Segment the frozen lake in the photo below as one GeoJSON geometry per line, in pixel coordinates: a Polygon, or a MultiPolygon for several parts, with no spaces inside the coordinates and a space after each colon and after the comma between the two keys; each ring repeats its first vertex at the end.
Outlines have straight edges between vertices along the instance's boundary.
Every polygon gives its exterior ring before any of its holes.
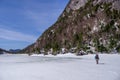
{"type": "Polygon", "coordinates": [[[37,56],[19,55],[21,54],[14,55],[10,55],[6,54],[4,55],[0,55],[0,80],[120,80],[120,55],[116,54],[100,54],[100,64],[97,65],[95,62],[94,57],[94,55],[77,56],[71,55],[49,56],[37,56]]]}

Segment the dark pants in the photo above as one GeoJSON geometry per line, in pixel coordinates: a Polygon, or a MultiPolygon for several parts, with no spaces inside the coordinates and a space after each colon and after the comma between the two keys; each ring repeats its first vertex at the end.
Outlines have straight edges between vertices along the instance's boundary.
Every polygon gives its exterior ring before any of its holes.
{"type": "Polygon", "coordinates": [[[96,64],[100,63],[99,62],[98,63],[99,59],[96,59],[96,64]]]}

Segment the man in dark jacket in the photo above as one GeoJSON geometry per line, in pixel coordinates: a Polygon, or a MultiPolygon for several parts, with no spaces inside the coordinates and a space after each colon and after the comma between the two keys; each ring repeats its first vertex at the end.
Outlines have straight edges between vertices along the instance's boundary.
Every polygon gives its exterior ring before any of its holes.
{"type": "Polygon", "coordinates": [[[96,64],[100,63],[99,62],[99,55],[97,53],[95,56],[96,64]]]}

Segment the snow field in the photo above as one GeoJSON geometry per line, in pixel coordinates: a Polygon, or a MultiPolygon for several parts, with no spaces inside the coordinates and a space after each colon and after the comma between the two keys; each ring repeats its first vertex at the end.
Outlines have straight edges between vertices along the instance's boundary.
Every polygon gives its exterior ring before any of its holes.
{"type": "Polygon", "coordinates": [[[80,56],[76,56],[72,54],[61,55],[55,56],[50,55],[46,56],[40,55],[32,55],[34,56],[22,55],[19,54],[15,55],[6,54],[4,55],[0,55],[0,80],[120,80],[120,55],[116,54],[100,54],[100,61],[98,65],[95,62],[94,55],[88,54],[90,55],[80,56]]]}

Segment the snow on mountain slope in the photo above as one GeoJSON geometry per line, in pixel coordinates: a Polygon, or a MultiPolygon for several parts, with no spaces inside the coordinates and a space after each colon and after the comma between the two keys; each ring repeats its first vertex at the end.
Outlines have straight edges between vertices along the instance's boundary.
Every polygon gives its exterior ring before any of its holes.
{"type": "Polygon", "coordinates": [[[73,56],[73,57],[70,55],[65,56],[65,57],[60,55],[60,56],[53,57],[51,56],[36,56],[18,55],[6,55],[6,54],[0,56],[0,80],[120,80],[120,55],[116,54],[100,54],[100,64],[97,65],[95,62],[94,57],[94,55],[77,56],[73,56]]]}

